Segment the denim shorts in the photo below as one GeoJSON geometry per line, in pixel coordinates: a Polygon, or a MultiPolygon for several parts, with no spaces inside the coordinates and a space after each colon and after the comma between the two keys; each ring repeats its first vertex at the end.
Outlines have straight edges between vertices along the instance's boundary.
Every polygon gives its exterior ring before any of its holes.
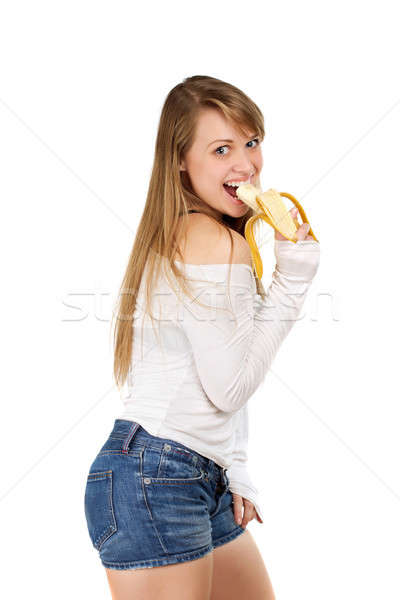
{"type": "Polygon", "coordinates": [[[112,431],[89,468],[84,498],[85,515],[90,539],[99,556],[104,567],[114,569],[135,569],[155,567],[189,561],[205,556],[215,548],[236,538],[246,530],[234,521],[232,493],[228,490],[229,480],[225,468],[191,449],[175,441],[150,435],[138,422],[116,418],[112,431]]]}

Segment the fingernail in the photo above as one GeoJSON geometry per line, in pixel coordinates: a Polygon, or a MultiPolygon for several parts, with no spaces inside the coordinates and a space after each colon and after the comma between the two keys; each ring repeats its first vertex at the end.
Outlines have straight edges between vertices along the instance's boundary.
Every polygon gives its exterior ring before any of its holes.
{"type": "Polygon", "coordinates": [[[310,226],[307,222],[305,225],[305,229],[307,233],[308,233],[308,232],[310,228],[310,226]]]}
{"type": "Polygon", "coordinates": [[[239,518],[237,518],[236,521],[239,526],[242,522],[243,521],[239,518]]]}

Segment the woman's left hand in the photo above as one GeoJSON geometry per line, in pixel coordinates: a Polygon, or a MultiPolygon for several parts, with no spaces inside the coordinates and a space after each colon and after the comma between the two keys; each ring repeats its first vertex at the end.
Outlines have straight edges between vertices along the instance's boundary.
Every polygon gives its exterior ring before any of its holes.
{"type": "MultiPolygon", "coordinates": [[[[297,228],[296,236],[299,241],[306,240],[313,240],[313,236],[307,234],[310,227],[308,223],[303,223],[297,228]]],[[[292,218],[297,219],[298,211],[297,207],[293,207],[289,212],[292,218]]],[[[275,240],[286,240],[286,238],[275,229],[275,240]]]]}
{"type": "Polygon", "coordinates": [[[256,517],[259,522],[263,523],[262,519],[259,516],[252,502],[241,496],[232,492],[233,501],[234,507],[234,516],[236,523],[241,525],[245,529],[247,525],[252,519],[256,517]]]}

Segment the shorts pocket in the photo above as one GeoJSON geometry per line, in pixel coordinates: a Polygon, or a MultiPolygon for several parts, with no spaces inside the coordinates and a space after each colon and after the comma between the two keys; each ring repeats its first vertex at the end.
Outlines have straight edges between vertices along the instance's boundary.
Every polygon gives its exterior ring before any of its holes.
{"type": "Polygon", "coordinates": [[[93,545],[98,550],[100,550],[105,541],[117,531],[117,526],[114,513],[112,485],[113,479],[113,470],[88,473],[84,502],[85,513],[89,535],[93,545]]]}
{"type": "Polygon", "coordinates": [[[164,553],[174,555],[197,550],[209,546],[211,542],[210,524],[207,510],[203,480],[206,481],[206,474],[201,470],[193,472],[190,463],[183,463],[169,457],[161,470],[162,477],[153,476],[157,471],[155,464],[152,471],[151,465],[144,468],[141,478],[143,495],[149,518],[155,530],[164,553]]]}
{"type": "Polygon", "coordinates": [[[206,475],[198,463],[198,458],[194,453],[182,446],[176,446],[166,443],[162,448],[157,450],[150,448],[144,449],[143,460],[142,475],[146,482],[165,484],[181,484],[195,483],[201,480],[206,475]]]}

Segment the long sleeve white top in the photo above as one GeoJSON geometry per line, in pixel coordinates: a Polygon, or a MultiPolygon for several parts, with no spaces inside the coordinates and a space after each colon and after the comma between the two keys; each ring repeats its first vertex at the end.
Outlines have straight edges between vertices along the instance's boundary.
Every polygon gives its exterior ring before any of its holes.
{"type": "Polygon", "coordinates": [[[137,298],[132,362],[128,377],[126,393],[121,396],[125,408],[118,418],[136,421],[152,435],[177,441],[228,469],[229,489],[252,502],[263,520],[258,498],[258,490],[250,480],[247,465],[248,427],[247,403],[263,381],[281,344],[299,316],[308,290],[317,271],[320,257],[320,244],[312,240],[293,242],[275,240],[276,267],[264,301],[258,294],[252,268],[246,264],[191,264],[175,261],[189,280],[194,300],[183,294],[176,284],[173,288],[164,273],[156,283],[151,306],[154,324],[144,310],[144,276],[137,298]]]}

